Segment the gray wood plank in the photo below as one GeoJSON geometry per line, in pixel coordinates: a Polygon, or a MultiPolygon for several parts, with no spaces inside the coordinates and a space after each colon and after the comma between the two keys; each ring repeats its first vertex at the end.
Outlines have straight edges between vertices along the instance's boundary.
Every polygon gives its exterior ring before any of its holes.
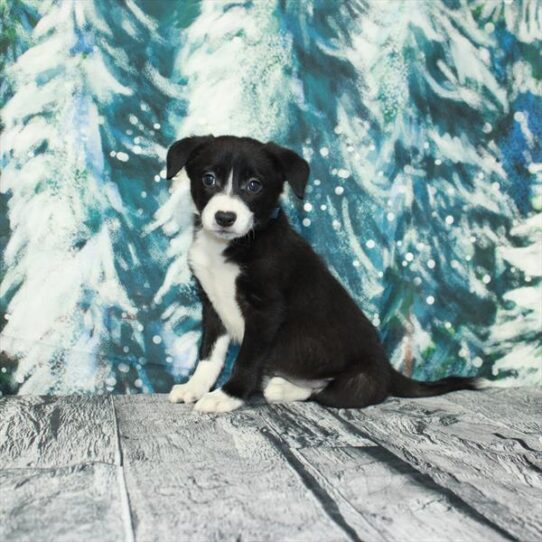
{"type": "Polygon", "coordinates": [[[102,396],[76,396],[54,397],[21,396],[0,398],[0,468],[33,467],[55,467],[96,461],[114,464],[117,446],[111,397],[102,396]]]}
{"type": "MultiPolygon", "coordinates": [[[[390,400],[380,405],[362,410],[346,410],[338,412],[338,416],[375,440],[393,453],[406,460],[418,470],[428,475],[439,485],[449,489],[474,510],[503,531],[521,540],[537,540],[542,535],[542,472],[537,465],[538,459],[537,452],[521,445],[522,433],[507,429],[505,435],[502,426],[493,422],[486,417],[461,406],[462,398],[457,396],[454,401],[440,397],[410,400],[390,400]]],[[[484,401],[484,392],[477,392],[479,402],[484,401]]],[[[475,392],[456,392],[465,396],[475,392]]]]}
{"type": "Polygon", "coordinates": [[[200,540],[303,540],[326,541],[359,540],[349,528],[322,506],[321,498],[310,486],[311,478],[303,478],[273,444],[258,412],[259,407],[221,415],[207,415],[195,412],[188,406],[170,404],[165,396],[139,396],[135,397],[115,397],[127,487],[135,532],[135,539],[139,541],[200,540]]]}
{"type": "Polygon", "coordinates": [[[300,448],[326,446],[343,447],[351,447],[374,446],[374,442],[367,438],[353,432],[337,422],[336,417],[325,408],[314,402],[295,402],[291,403],[268,405],[264,404],[258,408],[257,414],[263,415],[266,422],[270,423],[276,430],[282,441],[291,448],[300,448]]]}
{"type": "Polygon", "coordinates": [[[208,415],[193,412],[190,407],[170,404],[165,396],[79,397],[12,397],[0,399],[0,483],[0,540],[69,540],[131,540],[133,522],[136,540],[301,540],[500,540],[508,533],[521,540],[534,540],[541,534],[542,517],[541,390],[488,390],[482,393],[463,392],[424,400],[394,400],[360,411],[331,411],[312,403],[250,407],[230,414],[208,415]]]}
{"type": "Polygon", "coordinates": [[[60,468],[40,469],[7,469],[0,471],[0,540],[12,542],[64,542],[84,541],[116,542],[125,540],[125,532],[122,518],[121,503],[118,497],[118,467],[104,464],[93,464],[60,468]]]}
{"type": "Polygon", "coordinates": [[[508,540],[502,533],[488,525],[462,506],[460,501],[427,480],[411,467],[380,447],[368,448],[322,448],[301,449],[299,453],[304,464],[313,471],[318,481],[327,489],[345,518],[365,542],[397,540],[403,542],[455,542],[462,540],[492,542],[508,540]]]}
{"type": "Polygon", "coordinates": [[[475,393],[451,394],[442,397],[442,408],[458,409],[482,420],[489,420],[494,427],[493,435],[510,443],[514,443],[519,452],[526,450],[533,453],[528,454],[527,458],[530,464],[542,472],[542,390],[536,388],[524,389],[495,389],[485,390],[483,395],[475,393]],[[445,406],[450,402],[453,406],[445,406]]]}
{"type": "Polygon", "coordinates": [[[277,405],[261,411],[262,417],[279,436],[288,435],[288,444],[301,465],[312,474],[317,482],[332,497],[345,520],[365,542],[395,540],[419,542],[470,540],[507,540],[504,536],[463,506],[461,501],[435,484],[432,480],[386,450],[367,439],[351,432],[350,440],[360,439],[357,446],[346,445],[334,438],[314,439],[313,435],[327,433],[320,428],[321,421],[337,434],[344,434],[345,428],[331,413],[315,404],[298,403],[293,405],[277,405]],[[304,435],[305,429],[311,437],[307,440],[304,435]]]}
{"type": "Polygon", "coordinates": [[[481,393],[454,393],[443,396],[443,400],[451,402],[472,412],[484,416],[496,425],[502,425],[522,433],[528,445],[542,452],[542,388],[529,388],[487,389],[481,393]]]}

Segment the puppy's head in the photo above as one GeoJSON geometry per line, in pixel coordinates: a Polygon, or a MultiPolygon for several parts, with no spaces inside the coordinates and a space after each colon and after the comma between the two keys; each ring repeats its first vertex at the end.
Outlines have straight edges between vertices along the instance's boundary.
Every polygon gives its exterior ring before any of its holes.
{"type": "Polygon", "coordinates": [[[309,174],[309,164],[293,151],[272,143],[264,144],[254,139],[229,136],[200,136],[182,139],[172,144],[167,155],[167,179],[174,178],[184,167],[190,180],[192,197],[197,211],[201,218],[202,227],[218,237],[227,240],[245,236],[251,229],[264,227],[273,215],[285,182],[289,182],[294,192],[299,198],[303,197],[309,174]]]}

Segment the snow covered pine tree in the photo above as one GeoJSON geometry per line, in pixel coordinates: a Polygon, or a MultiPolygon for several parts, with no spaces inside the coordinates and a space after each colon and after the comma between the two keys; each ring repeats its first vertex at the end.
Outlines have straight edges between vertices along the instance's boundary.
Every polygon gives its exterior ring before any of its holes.
{"type": "Polygon", "coordinates": [[[507,232],[516,213],[505,189],[506,177],[492,133],[493,127],[507,111],[506,92],[498,83],[492,70],[488,48],[493,44],[465,9],[442,2],[421,1],[413,3],[396,2],[372,3],[369,16],[363,20],[360,69],[364,71],[370,90],[371,110],[378,112],[382,133],[379,161],[383,177],[388,182],[386,208],[382,220],[386,265],[381,311],[382,328],[386,345],[395,366],[420,379],[440,378],[452,373],[467,375],[477,374],[484,362],[486,340],[497,309],[495,270],[500,266],[496,245],[507,244],[507,232]]]}
{"type": "Polygon", "coordinates": [[[526,0],[522,2],[508,2],[491,3],[479,1],[471,6],[479,25],[495,39],[495,46],[490,49],[493,69],[501,85],[506,89],[509,108],[496,136],[504,169],[509,180],[505,188],[513,199],[520,215],[515,221],[511,233],[511,246],[507,245],[498,248],[505,265],[501,272],[505,280],[498,311],[491,333],[488,349],[491,355],[491,371],[493,376],[512,385],[542,385],[542,65],[540,54],[542,47],[542,5],[536,0],[526,0]]]}
{"type": "Polygon", "coordinates": [[[41,2],[41,18],[33,34],[35,45],[17,60],[10,73],[15,93],[2,112],[6,130],[2,137],[4,167],[2,188],[9,194],[9,219],[12,232],[5,254],[6,272],[1,291],[7,322],[1,336],[3,350],[17,365],[15,377],[21,393],[152,389],[146,370],[136,353],[145,349],[144,329],[138,319],[137,297],[131,298],[134,284],[120,278],[131,268],[136,272],[131,276],[143,286],[137,265],[141,260],[131,229],[136,223],[120,196],[118,186],[128,200],[114,165],[109,169],[106,159],[107,153],[122,163],[133,157],[142,183],[143,161],[149,154],[153,159],[164,151],[154,137],[139,141],[137,132],[154,119],[144,92],[137,97],[143,119],[117,118],[116,113],[123,114],[123,100],[133,96],[132,83],[142,75],[119,50],[119,40],[123,38],[125,46],[148,36],[149,19],[130,0],[116,13],[116,2],[41,2]],[[124,119],[134,126],[122,133],[124,119]]]}

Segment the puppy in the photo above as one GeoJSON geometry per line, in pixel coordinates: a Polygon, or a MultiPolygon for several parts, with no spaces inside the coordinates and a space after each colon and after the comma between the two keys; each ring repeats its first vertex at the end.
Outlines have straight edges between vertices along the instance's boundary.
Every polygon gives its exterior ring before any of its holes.
{"type": "Polygon", "coordinates": [[[206,412],[224,412],[239,408],[255,391],[262,390],[267,402],[303,401],[310,399],[330,407],[357,408],[381,402],[388,396],[417,397],[437,395],[460,389],[478,389],[478,379],[452,377],[432,382],[419,382],[403,376],[389,364],[376,330],[340,283],[333,277],[322,260],[290,225],[278,202],[286,181],[297,197],[303,198],[309,175],[309,164],[294,152],[273,143],[263,143],[250,138],[204,136],[185,138],[174,143],[167,153],[167,179],[180,173],[188,176],[195,209],[195,234],[188,256],[189,265],[199,285],[203,310],[203,331],[197,368],[187,383],[174,386],[170,394],[171,402],[195,403],[195,409],[206,412]],[[223,367],[230,341],[240,343],[240,350],[229,379],[221,388],[211,391],[223,367]]]}

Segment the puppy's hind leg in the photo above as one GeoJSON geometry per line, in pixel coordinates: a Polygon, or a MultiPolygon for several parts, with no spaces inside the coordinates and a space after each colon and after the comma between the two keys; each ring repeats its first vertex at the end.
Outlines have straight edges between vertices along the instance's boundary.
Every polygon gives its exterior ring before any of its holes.
{"type": "Polygon", "coordinates": [[[325,406],[336,408],[361,408],[382,402],[388,396],[388,389],[385,381],[380,380],[379,378],[365,373],[358,373],[358,374],[346,376],[341,376],[333,380],[323,389],[310,398],[325,406]]]}

